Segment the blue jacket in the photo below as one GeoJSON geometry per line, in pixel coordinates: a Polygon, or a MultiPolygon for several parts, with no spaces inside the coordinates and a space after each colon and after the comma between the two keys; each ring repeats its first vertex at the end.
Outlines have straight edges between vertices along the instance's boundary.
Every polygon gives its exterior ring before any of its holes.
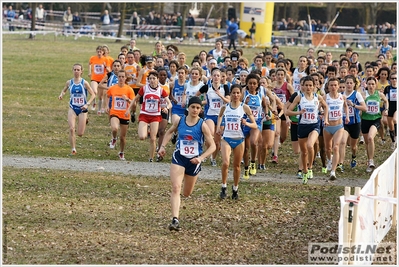
{"type": "Polygon", "coordinates": [[[227,34],[229,35],[233,35],[237,34],[238,27],[237,23],[233,22],[231,23],[230,24],[227,29],[227,34]]]}

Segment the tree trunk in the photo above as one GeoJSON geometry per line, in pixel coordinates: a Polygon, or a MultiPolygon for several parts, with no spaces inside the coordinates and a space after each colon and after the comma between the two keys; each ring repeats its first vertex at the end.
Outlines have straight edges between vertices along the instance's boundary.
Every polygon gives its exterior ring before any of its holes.
{"type": "Polygon", "coordinates": [[[337,11],[336,12],[337,7],[336,9],[336,4],[334,3],[327,3],[326,12],[326,17],[327,21],[329,21],[331,23],[335,16],[337,11]]]}
{"type": "MultiPolygon", "coordinates": [[[[36,3],[32,3],[32,12],[31,27],[31,31],[35,31],[36,17],[36,9],[37,5],[36,3]]],[[[30,39],[34,39],[34,35],[31,33],[29,36],[30,39]]]]}
{"type": "Polygon", "coordinates": [[[188,5],[189,4],[185,3],[183,5],[183,12],[180,14],[182,14],[182,18],[181,33],[181,38],[184,38],[185,32],[186,22],[188,10],[189,8],[188,9],[188,5]]]}
{"type": "Polygon", "coordinates": [[[161,25],[164,25],[164,19],[163,21],[164,13],[164,7],[165,3],[163,1],[160,5],[160,10],[159,14],[160,12],[161,21],[161,25]]]}
{"type": "Polygon", "coordinates": [[[50,3],[49,9],[47,13],[49,14],[49,20],[52,21],[54,20],[53,5],[53,3],[50,3]]]}
{"type": "Polygon", "coordinates": [[[289,18],[290,16],[293,20],[294,21],[298,21],[298,18],[299,8],[297,4],[291,4],[289,10],[289,15],[290,13],[289,18]]]}
{"type": "Polygon", "coordinates": [[[278,18],[280,11],[280,5],[281,7],[280,3],[275,3],[274,8],[274,16],[273,23],[274,27],[273,30],[278,30],[278,24],[279,16],[278,18]]]}
{"type": "MultiPolygon", "coordinates": [[[[122,5],[122,10],[120,11],[121,15],[120,19],[119,28],[117,36],[118,37],[120,38],[122,36],[123,32],[124,24],[126,9],[126,2],[123,2],[122,5]]],[[[123,40],[119,39],[116,39],[116,42],[120,42],[123,40]]]]}

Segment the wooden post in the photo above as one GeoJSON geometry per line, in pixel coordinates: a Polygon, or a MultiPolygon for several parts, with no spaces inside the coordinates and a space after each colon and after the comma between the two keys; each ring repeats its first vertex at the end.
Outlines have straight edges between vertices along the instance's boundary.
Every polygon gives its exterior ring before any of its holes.
{"type": "MultiPolygon", "coordinates": [[[[348,222],[349,207],[348,203],[345,203],[343,209],[343,246],[350,246],[350,226],[348,222]]],[[[350,196],[351,188],[349,187],[345,187],[345,198],[347,198],[350,196]]],[[[346,261],[342,261],[343,266],[344,265],[348,265],[348,262],[346,261]]]]}
{"type": "MultiPolygon", "coordinates": [[[[351,231],[351,246],[354,244],[356,244],[356,237],[357,233],[356,230],[358,222],[358,205],[354,205],[353,208],[353,215],[351,231]]],[[[360,192],[361,188],[359,187],[355,187],[355,191],[354,194],[357,198],[360,196],[360,192]]],[[[350,260],[349,265],[353,265],[353,262],[351,261],[350,260]]],[[[352,255],[353,254],[349,254],[349,259],[352,255]]]]}

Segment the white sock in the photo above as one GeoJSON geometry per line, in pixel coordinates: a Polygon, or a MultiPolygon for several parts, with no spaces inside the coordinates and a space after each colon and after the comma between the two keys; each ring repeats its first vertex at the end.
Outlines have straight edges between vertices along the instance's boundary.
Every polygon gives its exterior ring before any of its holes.
{"type": "Polygon", "coordinates": [[[233,190],[236,191],[238,190],[238,185],[236,186],[233,185],[233,190]]]}
{"type": "Polygon", "coordinates": [[[331,171],[331,175],[335,176],[335,171],[331,171]]]}
{"type": "Polygon", "coordinates": [[[227,188],[227,184],[222,184],[222,188],[227,188]]]}

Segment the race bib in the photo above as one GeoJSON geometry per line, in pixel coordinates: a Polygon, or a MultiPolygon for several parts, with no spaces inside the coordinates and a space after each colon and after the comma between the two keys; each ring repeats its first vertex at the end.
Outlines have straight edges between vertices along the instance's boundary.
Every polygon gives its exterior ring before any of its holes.
{"type": "Polygon", "coordinates": [[[104,72],[104,65],[97,64],[95,65],[94,66],[94,73],[97,74],[103,74],[104,72]]]}
{"type": "Polygon", "coordinates": [[[158,112],[158,101],[155,99],[147,99],[145,102],[145,111],[152,113],[154,113],[158,112]]]}
{"type": "Polygon", "coordinates": [[[390,93],[390,98],[389,96],[390,101],[397,101],[397,89],[391,89],[389,93],[390,93]]]}
{"type": "Polygon", "coordinates": [[[331,120],[335,120],[333,121],[340,119],[342,116],[341,110],[330,110],[329,113],[329,119],[331,120]]]}
{"type": "Polygon", "coordinates": [[[72,101],[72,105],[77,106],[83,106],[85,103],[84,97],[83,96],[79,94],[75,94],[74,96],[73,94],[72,101]]]}
{"type": "Polygon", "coordinates": [[[212,99],[211,108],[214,109],[220,109],[222,104],[221,101],[221,99],[212,99]]]}
{"type": "Polygon", "coordinates": [[[114,108],[116,110],[126,110],[127,106],[127,100],[126,102],[123,98],[119,97],[115,97],[114,108]]]}
{"type": "Polygon", "coordinates": [[[284,94],[276,94],[278,98],[279,98],[282,103],[286,103],[286,95],[284,94]]]}
{"type": "Polygon", "coordinates": [[[352,117],[354,116],[354,107],[350,106],[348,106],[348,111],[349,115],[347,116],[352,117]]]}
{"type": "Polygon", "coordinates": [[[378,114],[380,110],[379,107],[379,102],[375,101],[370,101],[368,102],[367,103],[367,113],[373,115],[378,114]]]}
{"type": "Polygon", "coordinates": [[[191,158],[195,157],[199,155],[199,146],[197,141],[191,140],[180,140],[180,154],[185,157],[187,158],[191,158]]]}

